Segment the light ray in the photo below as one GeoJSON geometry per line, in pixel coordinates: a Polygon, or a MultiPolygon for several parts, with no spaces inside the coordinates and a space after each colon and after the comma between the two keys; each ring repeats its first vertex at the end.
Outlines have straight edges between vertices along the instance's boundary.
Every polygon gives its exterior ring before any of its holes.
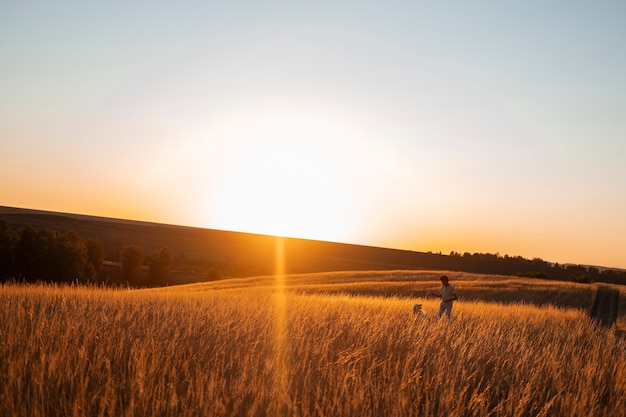
{"type": "Polygon", "coordinates": [[[287,326],[286,307],[287,299],[285,291],[285,255],[284,238],[280,237],[275,237],[275,289],[274,293],[275,301],[275,350],[276,354],[275,359],[275,368],[273,386],[273,398],[274,404],[278,413],[285,413],[289,403],[289,368],[288,364],[289,350],[287,334],[287,326]]]}

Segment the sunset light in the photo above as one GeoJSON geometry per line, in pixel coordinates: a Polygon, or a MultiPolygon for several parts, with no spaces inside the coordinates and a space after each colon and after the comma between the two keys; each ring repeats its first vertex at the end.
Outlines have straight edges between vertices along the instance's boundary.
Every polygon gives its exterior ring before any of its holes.
{"type": "Polygon", "coordinates": [[[246,128],[235,132],[221,145],[218,175],[222,178],[212,203],[215,211],[215,220],[228,229],[283,236],[305,236],[328,240],[344,240],[350,229],[352,207],[351,194],[352,177],[355,169],[355,159],[351,158],[346,144],[351,139],[348,132],[324,120],[285,112],[277,114],[265,114],[261,111],[262,116],[247,119],[246,128]]]}
{"type": "Polygon", "coordinates": [[[623,417],[626,388],[626,2],[518,1],[207,1],[2,1],[0,7],[0,348],[0,416],[342,416],[554,416],[623,417]]]}
{"type": "Polygon", "coordinates": [[[433,252],[483,252],[538,257],[555,262],[626,267],[625,164],[626,61],[618,52],[626,39],[625,6],[618,2],[601,5],[529,2],[488,6],[393,1],[376,3],[198,3],[185,6],[141,1],[129,8],[115,2],[51,5],[37,0],[34,6],[6,5],[0,14],[0,158],[0,205],[237,231],[433,252]]]}

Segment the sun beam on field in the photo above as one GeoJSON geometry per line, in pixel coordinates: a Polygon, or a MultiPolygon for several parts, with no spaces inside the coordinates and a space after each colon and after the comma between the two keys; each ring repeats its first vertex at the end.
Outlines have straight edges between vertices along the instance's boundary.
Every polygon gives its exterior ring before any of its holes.
{"type": "Polygon", "coordinates": [[[277,409],[281,410],[288,401],[289,372],[288,371],[288,358],[289,354],[288,347],[287,322],[287,309],[286,305],[287,301],[285,290],[285,268],[284,239],[281,237],[276,237],[275,246],[275,283],[274,288],[275,292],[274,296],[276,301],[274,307],[275,311],[274,315],[275,337],[275,367],[273,385],[273,400],[277,409]]]}
{"type": "Polygon", "coordinates": [[[337,126],[314,117],[291,112],[284,112],[279,115],[267,114],[245,119],[247,126],[221,135],[224,141],[221,152],[220,180],[216,199],[211,202],[216,222],[228,229],[256,233],[327,240],[342,240],[349,234],[351,205],[350,186],[352,172],[349,151],[350,138],[346,131],[337,126]]]}

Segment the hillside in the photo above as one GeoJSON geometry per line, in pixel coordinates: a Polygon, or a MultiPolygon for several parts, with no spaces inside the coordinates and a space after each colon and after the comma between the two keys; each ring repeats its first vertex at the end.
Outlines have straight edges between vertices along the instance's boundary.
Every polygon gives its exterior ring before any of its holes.
{"type": "MultiPolygon", "coordinates": [[[[16,232],[27,225],[63,231],[74,230],[84,238],[98,238],[104,243],[107,260],[116,261],[119,253],[124,246],[131,244],[140,245],[147,254],[167,246],[179,262],[178,269],[198,269],[219,268],[225,276],[247,276],[273,273],[277,237],[271,236],[124,220],[82,215],[0,207],[0,219],[6,220],[16,232]]],[[[449,264],[448,256],[356,245],[291,238],[282,239],[287,264],[285,272],[294,273],[346,270],[446,268],[449,264]]]]}
{"type": "Polygon", "coordinates": [[[410,269],[429,269],[510,275],[521,274],[539,275],[554,279],[567,279],[573,274],[580,276],[592,275],[593,280],[625,284],[626,275],[619,271],[604,271],[578,266],[556,266],[541,260],[527,260],[520,257],[502,257],[486,254],[445,255],[349,244],[263,235],[116,219],[83,215],[4,207],[0,207],[0,220],[6,220],[14,231],[18,231],[28,225],[63,231],[73,230],[84,238],[97,238],[103,242],[106,260],[116,262],[123,247],[133,244],[141,246],[148,255],[166,246],[176,259],[174,283],[197,281],[210,269],[218,270],[223,277],[241,277],[268,274],[275,272],[276,244],[280,240],[283,247],[286,273],[301,273],[335,271],[410,269]]]}

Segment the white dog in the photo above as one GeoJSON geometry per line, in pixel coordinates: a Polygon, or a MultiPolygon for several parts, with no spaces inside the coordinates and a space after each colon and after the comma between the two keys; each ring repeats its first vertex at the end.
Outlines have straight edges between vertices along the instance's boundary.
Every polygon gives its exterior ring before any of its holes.
{"type": "Polygon", "coordinates": [[[422,317],[424,316],[424,312],[422,309],[422,304],[416,304],[413,306],[413,310],[414,314],[420,317],[422,317]]]}

